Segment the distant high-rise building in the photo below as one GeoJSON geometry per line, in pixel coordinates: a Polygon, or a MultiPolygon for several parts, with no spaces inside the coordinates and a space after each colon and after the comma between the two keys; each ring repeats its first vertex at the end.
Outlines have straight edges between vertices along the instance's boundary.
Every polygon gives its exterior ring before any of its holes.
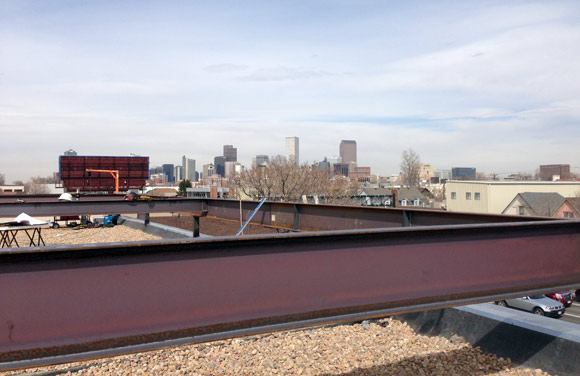
{"type": "Polygon", "coordinates": [[[183,179],[183,172],[182,174],[183,169],[182,166],[175,166],[174,169],[174,175],[176,183],[178,181],[184,180],[183,179]]]}
{"type": "Polygon", "coordinates": [[[288,160],[296,165],[299,165],[299,138],[297,137],[286,137],[286,152],[288,160]]]}
{"type": "Polygon", "coordinates": [[[70,150],[64,152],[64,156],[77,156],[77,152],[72,149],[68,149],[70,150]]]}
{"type": "Polygon", "coordinates": [[[225,163],[226,161],[224,156],[216,156],[214,159],[214,164],[215,172],[213,173],[220,175],[221,177],[225,177],[225,163]]]}
{"type": "Polygon", "coordinates": [[[225,175],[224,177],[228,179],[232,179],[239,173],[241,164],[239,162],[227,161],[225,163],[225,175]]]}
{"type": "Polygon", "coordinates": [[[182,179],[186,179],[190,181],[191,182],[197,181],[196,176],[196,161],[193,159],[189,159],[184,156],[182,158],[182,179]]]}
{"type": "Polygon", "coordinates": [[[215,169],[214,170],[214,165],[210,163],[210,164],[203,165],[203,173],[202,175],[203,179],[206,179],[214,175],[215,169]]]}
{"type": "Polygon", "coordinates": [[[357,150],[356,141],[352,140],[342,140],[339,147],[340,155],[342,159],[342,163],[357,162],[357,150]]]}
{"type": "Polygon", "coordinates": [[[331,169],[332,166],[330,161],[326,158],[328,157],[324,157],[324,160],[320,162],[318,162],[318,166],[317,167],[321,169],[331,169]]]}
{"type": "Polygon", "coordinates": [[[341,163],[343,162],[341,157],[337,156],[332,156],[334,157],[328,158],[328,161],[332,167],[334,164],[341,163]]]}
{"type": "Polygon", "coordinates": [[[434,177],[434,168],[430,165],[432,164],[424,164],[424,163],[419,165],[419,178],[421,181],[425,181],[430,182],[432,177],[434,177]]]}
{"type": "Polygon", "coordinates": [[[167,182],[170,183],[171,183],[175,182],[174,171],[174,165],[172,164],[163,164],[162,167],[163,174],[165,174],[167,178],[167,182]]]}
{"type": "Polygon", "coordinates": [[[346,177],[349,176],[349,164],[347,163],[337,163],[333,165],[333,171],[335,175],[341,175],[346,177]]]}
{"type": "Polygon", "coordinates": [[[234,148],[233,145],[224,145],[223,148],[223,156],[225,157],[225,161],[228,162],[236,162],[237,160],[237,148],[234,148]]]}
{"type": "Polygon", "coordinates": [[[152,167],[149,169],[149,173],[150,175],[163,174],[163,168],[159,166],[155,166],[157,167],[152,167]]]}
{"type": "Polygon", "coordinates": [[[269,161],[269,159],[268,155],[256,155],[255,159],[254,157],[253,160],[252,167],[263,167],[267,165],[269,161]]]}

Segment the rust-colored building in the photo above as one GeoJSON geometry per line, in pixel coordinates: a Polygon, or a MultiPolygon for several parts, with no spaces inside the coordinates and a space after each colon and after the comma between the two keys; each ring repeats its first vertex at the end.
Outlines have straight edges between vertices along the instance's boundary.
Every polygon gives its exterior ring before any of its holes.
{"type": "Polygon", "coordinates": [[[113,193],[115,190],[115,180],[111,173],[103,172],[87,172],[86,169],[101,170],[119,170],[119,192],[126,192],[131,189],[142,189],[149,176],[149,157],[99,156],[59,156],[59,172],[62,186],[66,192],[73,192],[77,190],[84,192],[106,192],[113,193]]]}

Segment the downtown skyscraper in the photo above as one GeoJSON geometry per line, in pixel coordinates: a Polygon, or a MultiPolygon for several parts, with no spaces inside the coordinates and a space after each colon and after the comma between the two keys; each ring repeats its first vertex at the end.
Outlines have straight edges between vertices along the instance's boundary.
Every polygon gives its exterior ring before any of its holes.
{"type": "Polygon", "coordinates": [[[297,137],[286,137],[286,155],[288,160],[296,165],[299,165],[299,138],[297,137]]]}

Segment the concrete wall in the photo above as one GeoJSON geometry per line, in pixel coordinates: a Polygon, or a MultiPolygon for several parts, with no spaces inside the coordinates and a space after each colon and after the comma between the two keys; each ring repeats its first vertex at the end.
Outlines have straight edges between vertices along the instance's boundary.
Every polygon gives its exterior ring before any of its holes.
{"type": "Polygon", "coordinates": [[[494,305],[489,303],[439,310],[419,312],[395,316],[393,318],[406,322],[417,332],[426,335],[444,336],[454,341],[458,340],[468,342],[473,346],[480,347],[484,352],[493,353],[505,358],[510,358],[514,364],[532,368],[539,368],[545,371],[563,376],[570,375],[578,376],[579,372],[578,356],[580,355],[580,325],[575,324],[494,305]]]}

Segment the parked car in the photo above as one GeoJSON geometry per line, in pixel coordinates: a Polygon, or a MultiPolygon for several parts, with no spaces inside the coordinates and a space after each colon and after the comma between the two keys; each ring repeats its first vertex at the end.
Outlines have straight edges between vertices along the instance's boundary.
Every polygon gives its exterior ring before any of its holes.
{"type": "Polygon", "coordinates": [[[531,312],[538,315],[554,317],[561,317],[565,311],[564,305],[543,295],[537,295],[533,296],[528,296],[520,298],[510,299],[495,302],[497,305],[515,308],[531,312]]]}
{"type": "Polygon", "coordinates": [[[558,301],[563,304],[566,308],[571,306],[573,301],[572,294],[571,292],[557,292],[553,293],[545,294],[545,296],[551,299],[558,301]]]}

